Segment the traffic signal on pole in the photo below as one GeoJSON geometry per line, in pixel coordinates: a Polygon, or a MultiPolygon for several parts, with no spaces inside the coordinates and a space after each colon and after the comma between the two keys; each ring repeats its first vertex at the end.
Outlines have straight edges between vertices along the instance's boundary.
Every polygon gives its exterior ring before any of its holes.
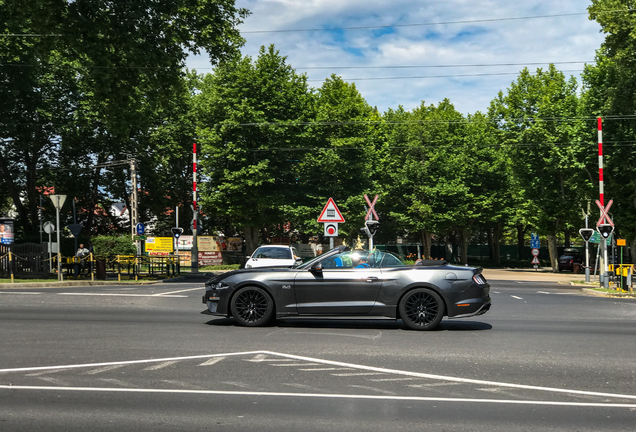
{"type": "Polygon", "coordinates": [[[179,227],[175,227],[171,228],[172,233],[174,238],[179,238],[183,231],[183,229],[179,227]]]}
{"type": "Polygon", "coordinates": [[[366,233],[368,237],[373,237],[376,233],[378,229],[380,224],[379,221],[375,220],[369,220],[365,221],[365,227],[360,230],[366,233]]]}
{"type": "Polygon", "coordinates": [[[588,242],[592,236],[594,232],[595,231],[591,228],[583,228],[578,231],[585,242],[588,242]]]}
{"type": "Polygon", "coordinates": [[[604,239],[606,239],[610,237],[614,229],[614,227],[608,224],[602,224],[597,228],[599,232],[604,239]]]}

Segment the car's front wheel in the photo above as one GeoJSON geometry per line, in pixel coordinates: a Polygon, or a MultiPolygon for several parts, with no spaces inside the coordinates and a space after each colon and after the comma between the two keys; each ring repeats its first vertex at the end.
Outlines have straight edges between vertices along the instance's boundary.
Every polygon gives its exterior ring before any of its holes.
{"type": "Polygon", "coordinates": [[[435,292],[429,289],[423,288],[419,288],[408,292],[401,300],[399,304],[399,313],[402,320],[410,329],[419,330],[430,330],[436,327],[442,319],[444,314],[444,303],[440,296],[435,292]]]}
{"type": "Polygon", "coordinates": [[[257,287],[243,287],[236,292],[231,302],[231,313],[240,325],[247,326],[260,326],[265,324],[271,320],[274,312],[274,304],[272,299],[266,291],[257,287]]]}

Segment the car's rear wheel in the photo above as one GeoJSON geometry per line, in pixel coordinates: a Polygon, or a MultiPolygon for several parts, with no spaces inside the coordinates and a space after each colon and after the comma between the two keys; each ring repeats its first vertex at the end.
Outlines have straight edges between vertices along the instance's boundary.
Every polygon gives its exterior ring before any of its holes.
{"type": "Polygon", "coordinates": [[[444,314],[444,303],[440,296],[435,292],[429,289],[423,288],[419,288],[408,292],[401,300],[399,304],[399,313],[402,320],[410,329],[419,330],[430,330],[436,327],[442,319],[444,314]]]}
{"type": "Polygon", "coordinates": [[[231,304],[231,311],[234,318],[240,325],[247,326],[260,326],[265,324],[271,320],[274,312],[274,302],[266,291],[257,287],[245,287],[238,290],[232,299],[231,304]]]}

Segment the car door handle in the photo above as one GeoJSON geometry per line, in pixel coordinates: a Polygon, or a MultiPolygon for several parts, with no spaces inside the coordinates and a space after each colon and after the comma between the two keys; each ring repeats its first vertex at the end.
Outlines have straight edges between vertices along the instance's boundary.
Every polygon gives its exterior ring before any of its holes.
{"type": "Polygon", "coordinates": [[[368,277],[366,279],[367,282],[376,282],[378,281],[378,277],[372,276],[368,277]]]}

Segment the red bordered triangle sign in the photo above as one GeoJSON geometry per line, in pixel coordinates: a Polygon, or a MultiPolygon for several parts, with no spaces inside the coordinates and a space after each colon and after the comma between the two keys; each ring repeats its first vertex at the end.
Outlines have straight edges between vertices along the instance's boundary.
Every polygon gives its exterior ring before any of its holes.
{"type": "Polygon", "coordinates": [[[327,203],[323,209],[317,221],[320,222],[325,223],[329,222],[344,223],[345,221],[343,217],[333,199],[330,197],[327,203]]]}

